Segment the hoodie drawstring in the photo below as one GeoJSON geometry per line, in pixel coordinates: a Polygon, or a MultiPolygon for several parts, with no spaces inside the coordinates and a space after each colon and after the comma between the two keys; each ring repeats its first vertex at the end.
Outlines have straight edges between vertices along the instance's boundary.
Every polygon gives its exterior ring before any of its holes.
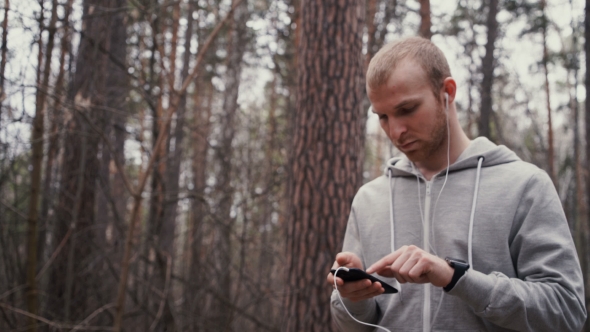
{"type": "MultiPolygon", "coordinates": [[[[391,253],[395,252],[395,242],[394,238],[395,232],[395,228],[393,208],[393,195],[394,183],[392,171],[389,167],[387,171],[388,172],[389,184],[389,200],[390,222],[390,237],[391,253]]],[[[403,304],[403,296],[401,286],[398,280],[394,279],[393,287],[397,288],[399,292],[398,292],[400,300],[403,304]]]]}
{"type": "Polygon", "coordinates": [[[390,219],[390,223],[391,245],[391,252],[395,252],[395,245],[394,236],[395,232],[394,227],[394,223],[393,202],[393,180],[392,171],[389,167],[388,169],[389,185],[389,203],[390,219]]]}
{"type": "Polygon", "coordinates": [[[478,164],[477,169],[475,186],[474,190],[472,206],[470,218],[468,238],[468,262],[471,268],[473,268],[472,254],[473,226],[478,194],[480,177],[481,175],[481,169],[484,159],[483,155],[478,158],[478,164]]]}
{"type": "MultiPolygon", "coordinates": [[[[468,262],[472,269],[473,267],[472,255],[473,237],[473,229],[476,206],[477,206],[477,199],[479,190],[479,186],[481,175],[481,170],[483,162],[485,158],[482,156],[478,156],[478,161],[472,205],[470,216],[469,228],[468,235],[468,262]]],[[[389,181],[389,211],[390,223],[391,245],[391,252],[395,251],[395,245],[394,236],[395,232],[394,211],[393,213],[394,205],[393,200],[394,180],[392,170],[389,166],[387,169],[387,173],[389,181]]]]}

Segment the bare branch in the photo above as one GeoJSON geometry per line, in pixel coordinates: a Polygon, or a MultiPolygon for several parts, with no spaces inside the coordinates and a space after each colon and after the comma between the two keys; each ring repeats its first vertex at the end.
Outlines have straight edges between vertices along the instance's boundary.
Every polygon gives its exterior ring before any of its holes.
{"type": "Polygon", "coordinates": [[[50,320],[37,315],[32,314],[26,311],[16,308],[4,303],[0,302],[0,307],[1,307],[14,312],[37,320],[57,329],[70,329],[74,330],[97,331],[112,331],[113,328],[105,326],[85,326],[83,327],[71,325],[72,324],[57,323],[50,320]]]}

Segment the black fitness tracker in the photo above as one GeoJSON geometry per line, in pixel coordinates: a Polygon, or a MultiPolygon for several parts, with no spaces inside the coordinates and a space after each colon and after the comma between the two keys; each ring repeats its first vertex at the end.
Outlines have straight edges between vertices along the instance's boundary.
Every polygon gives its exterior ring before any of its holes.
{"type": "Polygon", "coordinates": [[[457,282],[465,273],[470,267],[470,265],[466,262],[462,260],[446,257],[445,260],[453,269],[454,267],[454,273],[451,281],[447,286],[443,287],[444,292],[449,292],[455,285],[457,282]]]}

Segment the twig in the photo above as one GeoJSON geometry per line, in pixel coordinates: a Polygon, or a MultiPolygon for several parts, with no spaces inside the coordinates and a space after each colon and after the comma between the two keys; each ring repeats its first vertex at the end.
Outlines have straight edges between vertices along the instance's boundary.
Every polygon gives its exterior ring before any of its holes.
{"type": "Polygon", "coordinates": [[[60,329],[84,330],[89,331],[112,331],[113,329],[112,327],[102,326],[90,326],[80,327],[69,324],[57,323],[42,317],[17,308],[11,306],[7,304],[0,302],[0,307],[1,307],[19,314],[35,319],[55,328],[60,329]]]}
{"type": "Polygon", "coordinates": [[[22,213],[12,206],[8,204],[2,200],[0,200],[0,203],[6,207],[14,213],[20,217],[24,219],[27,219],[28,217],[22,213]]]}
{"type": "Polygon", "coordinates": [[[156,316],[150,327],[150,331],[154,331],[157,325],[157,323],[160,319],[163,313],[164,306],[167,300],[171,273],[171,264],[172,260],[169,254],[167,253],[163,253],[166,255],[167,265],[165,281],[165,285],[163,295],[161,299],[158,311],[156,316]]]}
{"type": "Polygon", "coordinates": [[[48,268],[53,262],[66,243],[73,230],[74,229],[70,227],[62,240],[59,245],[53,253],[49,260],[47,261],[36,277],[37,281],[43,275],[48,268]]]}
{"type": "Polygon", "coordinates": [[[71,332],[83,327],[88,327],[83,325],[87,324],[92,318],[93,318],[102,312],[106,310],[115,306],[115,303],[109,303],[97,309],[81,322],[69,331],[71,332]]]}
{"type": "MultiPolygon", "coordinates": [[[[103,141],[106,145],[111,155],[116,156],[115,149],[114,149],[110,140],[105,134],[104,131],[101,130],[89,119],[87,114],[79,109],[74,105],[73,109],[79,114],[83,117],[87,124],[91,127],[93,131],[100,135],[103,141]]],[[[117,157],[113,158],[115,166],[121,177],[126,188],[132,196],[136,196],[137,194],[133,188],[130,181],[126,175],[124,168],[120,163],[117,157]]]]}

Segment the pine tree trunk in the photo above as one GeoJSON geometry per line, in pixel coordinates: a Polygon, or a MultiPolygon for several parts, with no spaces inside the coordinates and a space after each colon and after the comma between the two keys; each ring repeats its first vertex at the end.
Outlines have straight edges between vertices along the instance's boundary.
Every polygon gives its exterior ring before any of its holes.
{"type": "Polygon", "coordinates": [[[547,113],[547,128],[548,150],[547,154],[548,172],[555,186],[557,187],[557,175],[555,169],[555,164],[554,141],[553,134],[552,113],[550,99],[550,88],[548,76],[549,74],[548,67],[548,63],[547,36],[547,26],[548,24],[546,14],[546,0],[541,0],[542,18],[543,51],[542,65],[543,65],[545,81],[545,90],[547,113]]]}
{"type": "Polygon", "coordinates": [[[341,247],[351,202],[362,181],[359,158],[363,148],[363,122],[365,113],[362,109],[362,84],[363,60],[361,52],[365,1],[305,0],[301,4],[301,44],[298,49],[299,64],[298,103],[295,119],[294,140],[289,186],[290,209],[287,235],[287,295],[285,299],[285,318],[284,331],[319,331],[334,330],[330,316],[330,289],[323,278],[341,247]]]}
{"type": "Polygon", "coordinates": [[[10,9],[10,0],[4,0],[4,16],[2,24],[2,43],[0,49],[1,54],[0,67],[0,128],[3,126],[1,121],[2,117],[2,106],[3,101],[6,97],[4,88],[5,76],[5,71],[7,60],[7,46],[8,24],[8,13],[10,9]]]}
{"type": "Polygon", "coordinates": [[[495,61],[494,53],[495,47],[495,43],[498,33],[498,23],[496,17],[498,10],[498,0],[489,0],[487,20],[487,42],[485,47],[486,51],[484,58],[482,60],[482,65],[483,79],[481,85],[481,101],[480,116],[478,126],[479,136],[483,136],[493,140],[490,128],[490,124],[493,102],[492,94],[494,77],[495,61]]]}
{"type": "MultiPolygon", "coordinates": [[[[395,9],[397,5],[397,1],[385,0],[384,17],[378,27],[374,16],[377,14],[378,0],[368,0],[367,7],[367,17],[366,22],[368,35],[367,46],[367,52],[365,56],[364,72],[365,74],[371,59],[374,55],[383,45],[385,41],[384,37],[387,33],[387,26],[395,19],[395,9]]],[[[384,147],[389,141],[383,131],[378,131],[374,133],[375,141],[375,159],[371,161],[372,163],[370,178],[374,178],[382,174],[385,162],[387,157],[384,153],[384,147]]],[[[363,99],[363,109],[368,110],[371,105],[369,99],[365,96],[363,99]]],[[[363,78],[364,81],[364,73],[363,78]]]]}
{"type": "Polygon", "coordinates": [[[204,224],[209,213],[205,193],[208,163],[207,158],[209,147],[208,139],[211,128],[210,118],[214,93],[214,89],[210,82],[198,82],[197,86],[200,93],[194,95],[194,122],[192,130],[192,137],[193,147],[192,152],[193,196],[191,208],[190,233],[190,241],[191,260],[188,272],[189,289],[188,293],[192,295],[189,299],[189,307],[193,314],[189,326],[189,331],[202,331],[201,327],[204,320],[204,289],[207,285],[202,270],[206,260],[202,251],[203,242],[204,224]]]}
{"type": "MultiPolygon", "coordinates": [[[[43,68],[43,75],[38,77],[38,83],[36,101],[36,111],[33,123],[31,144],[32,148],[31,195],[30,194],[27,240],[27,286],[28,286],[26,298],[29,312],[36,315],[38,311],[37,283],[36,278],[39,250],[38,226],[39,222],[39,204],[41,193],[41,181],[43,154],[43,146],[44,142],[43,137],[45,117],[47,94],[49,90],[49,75],[51,71],[51,60],[53,52],[55,34],[57,18],[57,10],[58,4],[57,0],[53,0],[51,15],[48,31],[47,47],[44,54],[41,40],[43,36],[39,35],[39,69],[43,68]],[[42,60],[42,55],[46,57],[42,60]]],[[[33,319],[29,319],[29,331],[37,331],[37,322],[33,319]]]]}
{"type": "Polygon", "coordinates": [[[76,63],[76,72],[72,81],[68,98],[73,107],[64,142],[64,159],[58,203],[56,210],[55,238],[58,244],[71,227],[74,231],[68,242],[63,249],[63,254],[58,256],[54,262],[49,286],[50,298],[48,309],[52,311],[53,317],[74,321],[86,317],[88,308],[89,293],[97,281],[88,275],[80,275],[79,272],[87,268],[93,252],[94,233],[96,184],[99,164],[97,156],[100,138],[97,132],[91,128],[103,128],[104,111],[105,75],[107,69],[109,28],[109,9],[112,4],[103,0],[85,0],[83,15],[83,36],[80,41],[76,63]]]}
{"type": "Polygon", "coordinates": [[[430,4],[430,0],[420,0],[420,7],[419,14],[420,12],[421,21],[419,29],[419,35],[427,39],[431,39],[432,35],[431,28],[431,17],[430,4]]]}
{"type": "Polygon", "coordinates": [[[232,303],[232,283],[231,279],[232,261],[232,236],[235,220],[231,213],[234,195],[234,189],[231,182],[234,177],[233,152],[232,145],[236,130],[236,123],[240,107],[238,103],[238,96],[242,66],[242,60],[245,50],[246,40],[247,2],[243,1],[235,10],[227,42],[227,71],[224,78],[225,86],[223,105],[223,113],[220,119],[220,130],[219,145],[215,149],[214,155],[218,168],[215,190],[218,198],[217,203],[216,221],[213,233],[213,245],[215,249],[212,254],[213,258],[213,263],[217,277],[212,286],[215,298],[209,312],[212,324],[220,331],[229,331],[232,325],[233,307],[228,307],[226,303],[232,303]]]}
{"type": "MultiPolygon", "coordinates": [[[[582,267],[582,272],[584,277],[585,289],[585,297],[586,309],[590,311],[590,287],[589,276],[590,272],[589,265],[589,257],[588,253],[590,237],[590,175],[588,171],[590,167],[590,104],[587,97],[585,104],[585,133],[586,149],[585,154],[586,158],[585,162],[586,168],[584,166],[586,183],[586,209],[587,215],[585,224],[582,228],[583,233],[582,238],[584,242],[583,253],[580,259],[582,267]]],[[[585,42],[584,46],[585,52],[585,66],[586,70],[585,83],[586,91],[590,91],[590,67],[590,0],[586,0],[585,5],[585,30],[584,34],[585,38],[585,42]]],[[[590,323],[587,319],[583,331],[590,332],[590,323]]]]}

